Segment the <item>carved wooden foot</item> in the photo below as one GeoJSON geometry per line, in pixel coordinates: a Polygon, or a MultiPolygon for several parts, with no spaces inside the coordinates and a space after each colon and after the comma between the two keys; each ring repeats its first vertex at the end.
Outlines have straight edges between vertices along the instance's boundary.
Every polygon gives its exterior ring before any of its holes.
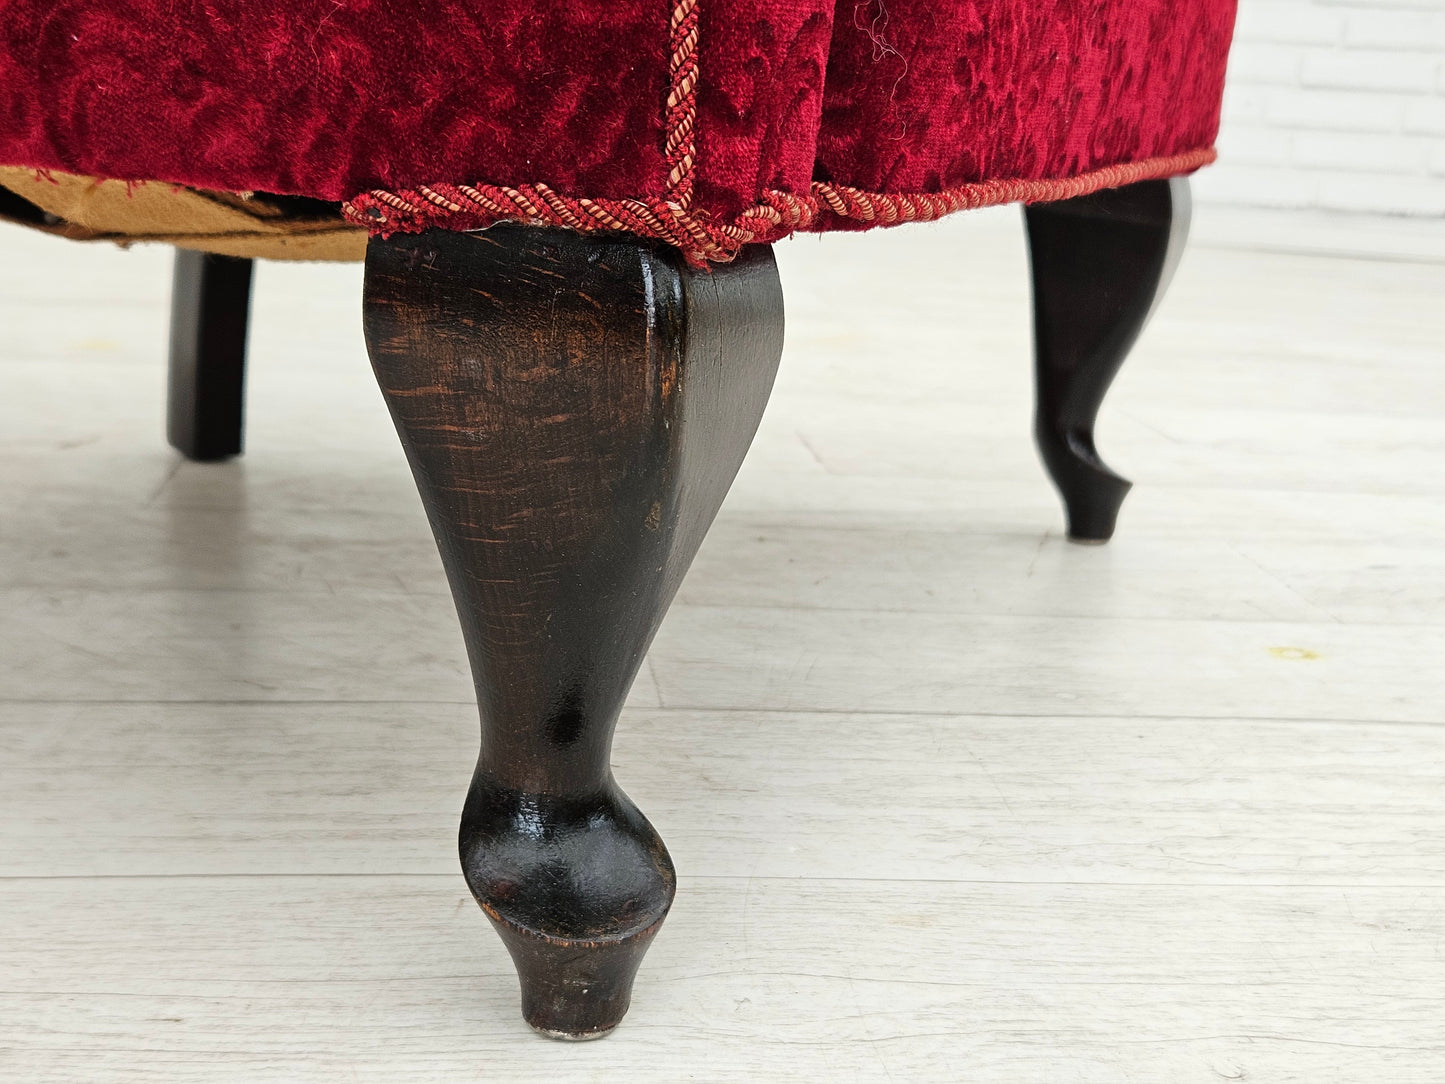
{"type": "Polygon", "coordinates": [[[673,252],[650,244],[500,224],[479,234],[440,232],[371,240],[366,263],[365,330],[373,364],[423,497],[460,613],[482,715],[481,753],[463,815],[459,847],[466,880],[518,965],[525,1020],[548,1036],[577,1039],[603,1036],[617,1025],[628,1007],[633,977],[674,896],[674,868],[657,833],[612,779],[608,758],[614,723],[649,643],[747,451],[770,392],[782,346],[781,292],[770,249],[752,247],[734,264],[708,272],[688,270],[673,252]]]}
{"type": "Polygon", "coordinates": [[[1067,507],[1069,538],[1082,542],[1105,542],[1112,536],[1118,510],[1131,484],[1104,465],[1095,448],[1093,431],[1098,410],[1114,377],[1166,287],[1182,251],[1189,223],[1189,181],[1181,179],[1142,182],[1069,200],[1025,207],[1034,291],[1037,404],[1035,436],[1043,460],[1067,507]]]}
{"type": "Polygon", "coordinates": [[[253,264],[251,260],[177,249],[172,290],[167,437],[172,446],[192,460],[214,461],[240,454],[243,444],[243,392],[246,344],[253,264]]]}

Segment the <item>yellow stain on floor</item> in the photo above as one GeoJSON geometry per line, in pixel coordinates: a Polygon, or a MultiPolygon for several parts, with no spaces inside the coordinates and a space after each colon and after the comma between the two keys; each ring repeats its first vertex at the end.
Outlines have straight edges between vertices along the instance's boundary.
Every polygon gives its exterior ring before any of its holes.
{"type": "Polygon", "coordinates": [[[1294,646],[1272,646],[1267,649],[1275,658],[1294,661],[1313,660],[1321,658],[1320,654],[1305,648],[1294,646]]]}

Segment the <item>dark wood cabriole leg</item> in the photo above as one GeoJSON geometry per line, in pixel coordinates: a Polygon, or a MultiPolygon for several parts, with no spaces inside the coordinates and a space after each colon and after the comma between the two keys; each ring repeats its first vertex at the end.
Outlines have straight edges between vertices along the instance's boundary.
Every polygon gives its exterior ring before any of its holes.
{"type": "Polygon", "coordinates": [[[191,460],[215,461],[241,454],[243,443],[243,399],[246,344],[253,264],[251,260],[177,249],[174,267],[171,315],[167,433],[170,444],[191,460]]]}
{"type": "Polygon", "coordinates": [[[481,752],[463,815],[459,844],[465,879],[518,965],[525,1020],[547,1036],[599,1037],[616,1026],[628,1007],[633,977],[674,896],[674,869],[658,834],[614,782],[608,760],[613,727],[644,653],[747,451],[771,389],[782,346],[781,290],[770,249],[751,247],[732,265],[694,272],[670,250],[645,243],[506,224],[478,233],[433,232],[370,241],[366,263],[365,330],[373,365],[419,486],[460,613],[482,716],[481,752]]]}
{"type": "Polygon", "coordinates": [[[1188,181],[1182,178],[1142,182],[1069,200],[1025,207],[1033,279],[1037,394],[1035,435],[1041,456],[1066,505],[1070,539],[1081,542],[1105,542],[1113,535],[1118,510],[1131,485],[1102,462],[1094,445],[1094,421],[1109,386],[1167,286],[1187,236],[1190,209],[1188,181]]]}

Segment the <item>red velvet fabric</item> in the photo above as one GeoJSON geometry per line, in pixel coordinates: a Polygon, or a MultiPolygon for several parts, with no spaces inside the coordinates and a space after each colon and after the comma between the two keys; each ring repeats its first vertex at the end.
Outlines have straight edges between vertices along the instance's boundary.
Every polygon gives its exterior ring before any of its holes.
{"type": "Polygon", "coordinates": [[[700,80],[698,91],[698,200],[714,214],[730,219],[758,202],[761,193],[769,189],[806,194],[812,175],[832,31],[834,0],[700,0],[700,80]]]}
{"type": "Polygon", "coordinates": [[[347,213],[375,229],[468,228],[507,217],[652,234],[712,259],[792,229],[893,222],[1004,198],[1055,198],[1087,186],[1198,166],[1215,133],[1235,0],[435,0],[420,6],[371,0],[0,0],[0,163],[105,177],[348,200],[347,213]],[[1016,185],[1029,180],[1077,181],[1074,187],[1016,185]],[[880,205],[869,193],[903,194],[880,205]]]}
{"type": "Polygon", "coordinates": [[[1234,17],[1234,0],[840,0],[834,26],[814,177],[872,191],[931,192],[997,177],[1030,179],[1074,176],[1121,162],[1166,156],[1211,145],[1217,130],[1224,71],[1234,17]]]}
{"type": "Polygon", "coordinates": [[[423,4],[362,0],[0,0],[0,163],[129,180],[155,179],[223,190],[252,190],[340,201],[372,187],[406,187],[436,181],[547,182],[580,194],[625,197],[661,186],[662,99],[668,83],[668,0],[428,0],[423,4]]]}

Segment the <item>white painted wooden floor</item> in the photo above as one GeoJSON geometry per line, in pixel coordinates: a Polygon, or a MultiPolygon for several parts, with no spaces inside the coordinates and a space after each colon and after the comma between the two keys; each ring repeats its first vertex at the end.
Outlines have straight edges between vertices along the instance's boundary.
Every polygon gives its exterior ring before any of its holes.
{"type": "Polygon", "coordinates": [[[780,245],[790,316],[783,375],[756,446],[639,678],[617,742],[616,774],[668,840],[681,876],[677,906],[648,958],[625,1026],[600,1044],[549,1044],[521,1024],[509,960],[460,882],[454,830],[476,743],[461,641],[421,509],[367,367],[358,326],[359,268],[265,265],[258,271],[247,456],[224,467],[183,464],[163,445],[162,410],[169,252],[79,246],[4,229],[0,265],[0,1081],[49,1082],[949,1082],[1441,1082],[1445,1060],[1445,261],[1398,263],[1196,246],[1115,390],[1101,425],[1102,448],[1136,484],[1111,547],[1071,547],[1031,447],[1025,264],[1016,211],[893,232],[780,245]]]}

